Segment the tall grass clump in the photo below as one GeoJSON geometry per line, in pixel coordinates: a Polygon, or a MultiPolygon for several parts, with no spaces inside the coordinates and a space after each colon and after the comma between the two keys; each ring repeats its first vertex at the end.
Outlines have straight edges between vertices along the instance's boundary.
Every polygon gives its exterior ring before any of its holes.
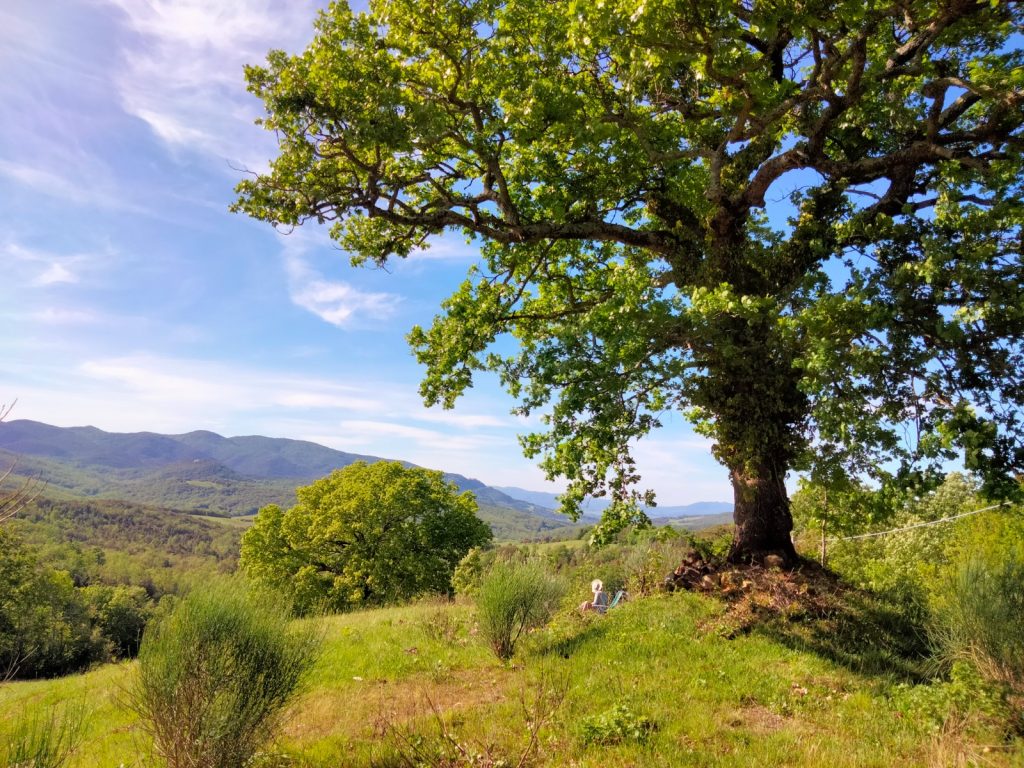
{"type": "Polygon", "coordinates": [[[999,560],[977,556],[968,557],[947,578],[935,597],[931,630],[933,637],[945,661],[966,660],[975,666],[984,677],[1010,685],[1020,692],[1024,692],[1024,578],[1024,558],[1020,553],[1010,551],[999,560]]]}
{"type": "Polygon", "coordinates": [[[509,660],[514,653],[516,644],[524,632],[543,625],[550,619],[566,592],[566,586],[563,580],[550,574],[535,563],[498,563],[481,582],[476,603],[481,634],[500,660],[509,660]]]}
{"type": "Polygon", "coordinates": [[[12,730],[0,743],[0,765],[12,768],[62,768],[81,743],[84,720],[84,707],[72,706],[61,709],[52,708],[46,715],[23,716],[16,720],[12,730]]]}
{"type": "Polygon", "coordinates": [[[233,580],[190,593],[172,613],[148,626],[142,642],[137,673],[128,690],[128,705],[140,715],[143,728],[153,737],[154,750],[172,768],[241,768],[276,733],[288,705],[294,700],[318,655],[321,637],[311,624],[292,624],[288,606],[264,593],[255,594],[233,580]]]}

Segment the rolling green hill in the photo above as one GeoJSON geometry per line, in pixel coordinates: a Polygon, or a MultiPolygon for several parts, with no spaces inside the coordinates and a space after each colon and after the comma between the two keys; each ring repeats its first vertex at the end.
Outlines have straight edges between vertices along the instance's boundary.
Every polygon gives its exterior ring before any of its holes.
{"type": "MultiPolygon", "coordinates": [[[[380,461],[378,457],[339,451],[306,441],[254,436],[226,438],[211,432],[198,431],[180,435],[108,433],[93,427],[60,428],[23,419],[0,424],[0,467],[14,466],[11,484],[31,475],[45,481],[44,496],[57,499],[107,499],[216,516],[243,516],[253,514],[261,507],[272,503],[287,507],[295,503],[294,489],[356,461],[380,461]]],[[[549,509],[511,497],[479,481],[449,473],[445,478],[476,495],[481,515],[501,540],[515,539],[576,530],[570,521],[549,509]]]]}
{"type": "Polygon", "coordinates": [[[37,552],[39,561],[47,567],[68,572],[77,585],[98,584],[122,584],[142,586],[154,597],[169,593],[178,593],[217,574],[231,573],[236,569],[241,536],[249,522],[243,518],[203,518],[178,511],[114,500],[36,498],[5,525],[37,552]]]}
{"type": "MultiPolygon", "coordinates": [[[[77,467],[54,460],[19,456],[0,450],[0,468],[15,463],[15,475],[8,479],[7,487],[15,487],[23,476],[35,476],[42,480],[41,499],[53,502],[124,502],[132,509],[172,510],[216,518],[248,517],[256,513],[260,507],[273,503],[288,508],[296,503],[295,488],[309,480],[262,480],[242,477],[216,462],[205,461],[171,465],[150,471],[100,469],[93,467],[77,467]]],[[[498,540],[515,540],[551,536],[572,536],[579,529],[565,518],[536,514],[514,506],[489,503],[487,494],[474,489],[478,501],[480,517],[490,526],[498,540]]]]}

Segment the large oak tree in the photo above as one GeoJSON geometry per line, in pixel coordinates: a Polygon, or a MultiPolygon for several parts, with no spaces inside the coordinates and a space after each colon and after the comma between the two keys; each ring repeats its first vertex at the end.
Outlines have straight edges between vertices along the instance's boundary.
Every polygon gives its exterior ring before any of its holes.
{"type": "Polygon", "coordinates": [[[634,519],[636,470],[629,449],[669,411],[680,410],[714,441],[714,454],[728,470],[735,493],[734,561],[793,555],[785,477],[792,469],[908,477],[959,455],[995,489],[1024,464],[1018,421],[1022,387],[1021,149],[1024,106],[1020,3],[1003,0],[848,0],[844,2],[732,0],[372,0],[366,14],[336,3],[318,19],[316,39],[300,57],[277,52],[246,74],[281,148],[269,171],[242,182],[236,209],[280,226],[331,221],[331,234],[358,264],[405,256],[447,229],[462,233],[480,248],[481,259],[429,329],[414,329],[410,340],[427,371],[422,390],[427,402],[451,405],[480,369],[496,370],[524,412],[541,411],[548,429],[523,440],[548,473],[571,481],[565,505],[572,510],[586,493],[607,492],[618,502],[607,514],[603,533],[634,519]]]}

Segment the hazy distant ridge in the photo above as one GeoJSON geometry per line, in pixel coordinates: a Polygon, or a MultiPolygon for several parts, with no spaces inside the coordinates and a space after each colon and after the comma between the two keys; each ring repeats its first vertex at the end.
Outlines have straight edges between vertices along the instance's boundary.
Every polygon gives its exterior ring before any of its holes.
{"type": "MultiPolygon", "coordinates": [[[[259,436],[225,437],[209,431],[195,431],[172,436],[150,432],[110,433],[91,426],[63,428],[28,420],[0,422],[0,454],[0,468],[16,462],[16,473],[37,475],[45,479],[49,494],[72,498],[105,498],[220,515],[244,515],[272,502],[286,507],[296,503],[293,489],[357,461],[380,462],[380,457],[341,451],[307,441],[259,436]]],[[[444,476],[462,489],[475,493],[485,519],[521,533],[549,530],[570,525],[572,521],[554,511],[558,505],[556,494],[511,487],[491,487],[476,479],[449,473],[444,476]]],[[[701,502],[694,504],[648,510],[655,519],[705,516],[731,512],[732,504],[721,502],[701,502]]],[[[591,499],[585,512],[588,517],[596,517],[609,505],[605,499],[591,499]]]]}
{"type": "MultiPolygon", "coordinates": [[[[732,502],[702,501],[685,505],[646,507],[645,511],[654,519],[714,515],[733,512],[732,502]]],[[[532,491],[512,486],[495,486],[495,488],[510,497],[555,510],[559,504],[557,494],[537,491],[532,491]]],[[[606,499],[588,498],[583,511],[585,516],[598,516],[612,503],[606,499]]]]}
{"type": "MultiPolygon", "coordinates": [[[[378,462],[382,458],[336,450],[308,441],[258,436],[225,437],[209,431],[196,431],[178,435],[165,435],[151,432],[111,433],[90,426],[64,428],[27,420],[0,423],[0,449],[21,457],[18,470],[42,475],[53,488],[68,494],[122,499],[214,513],[245,514],[267,503],[294,504],[294,487],[326,475],[336,469],[359,461],[378,462]]],[[[498,508],[546,521],[542,528],[566,526],[570,521],[545,507],[513,498],[477,480],[454,474],[444,475],[461,489],[473,491],[482,507],[498,508]]]]}

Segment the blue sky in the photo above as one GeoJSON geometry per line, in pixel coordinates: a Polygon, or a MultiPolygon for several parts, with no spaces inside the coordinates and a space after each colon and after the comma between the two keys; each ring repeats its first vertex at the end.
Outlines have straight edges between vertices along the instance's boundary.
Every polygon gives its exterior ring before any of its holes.
{"type": "MultiPolygon", "coordinates": [[[[5,0],[0,7],[0,201],[1,403],[19,400],[12,416],[66,426],[90,424],[109,431],[182,432],[205,428],[227,435],[257,434],[311,440],[343,450],[399,458],[501,484],[556,491],[519,452],[516,436],[532,426],[509,413],[514,403],[490,380],[483,378],[453,412],[424,408],[416,393],[420,372],[403,338],[412,325],[429,323],[443,297],[455,289],[475,255],[459,238],[445,240],[386,271],[349,268],[347,259],[314,226],[284,237],[268,226],[227,212],[241,168],[260,170],[274,153],[272,137],[252,124],[262,106],[243,89],[242,65],[260,62],[271,47],[299,52],[309,39],[318,3],[299,0],[5,0]]],[[[636,449],[646,487],[655,488],[663,505],[732,498],[725,471],[710,458],[708,443],[676,418],[636,449]]]]}

